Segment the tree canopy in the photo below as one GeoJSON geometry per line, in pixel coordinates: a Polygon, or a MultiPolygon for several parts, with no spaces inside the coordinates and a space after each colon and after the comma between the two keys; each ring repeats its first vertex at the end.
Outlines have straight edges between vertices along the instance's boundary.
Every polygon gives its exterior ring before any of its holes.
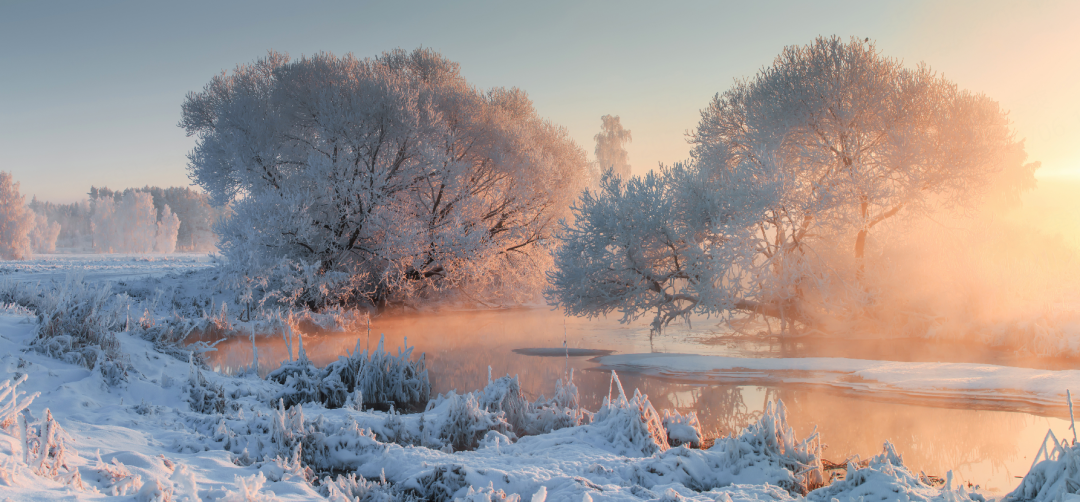
{"type": "Polygon", "coordinates": [[[454,289],[480,301],[521,298],[538,290],[548,265],[557,221],[567,215],[570,202],[587,178],[586,156],[563,129],[538,117],[525,93],[516,89],[477,90],[463,79],[456,64],[427,49],[410,52],[394,51],[369,60],[321,54],[293,61],[278,53],[214,78],[201,92],[188,94],[180,125],[198,140],[189,157],[190,177],[218,203],[231,203],[235,215],[217,229],[235,286],[247,289],[245,295],[313,305],[369,302],[382,306],[454,289]]]}
{"type": "Polygon", "coordinates": [[[835,37],[817,39],[811,45],[787,47],[768,68],[717,95],[702,112],[700,123],[689,139],[693,147],[690,161],[623,184],[607,178],[598,191],[586,194],[574,208],[576,218],[564,228],[565,245],[558,251],[548,296],[571,314],[601,315],[618,309],[628,320],[655,309],[655,329],[694,312],[723,315],[741,311],[775,317],[785,322],[812,325],[836,287],[861,287],[864,255],[871,230],[901,214],[914,218],[936,207],[962,211],[988,196],[1015,198],[1021,189],[1032,187],[1037,163],[1024,164],[1023,143],[1015,139],[1006,113],[991,98],[961,89],[924,65],[906,69],[900,60],[882,56],[871,42],[855,39],[846,43],[835,37]],[[625,222],[611,216],[615,214],[627,214],[625,222]]]}

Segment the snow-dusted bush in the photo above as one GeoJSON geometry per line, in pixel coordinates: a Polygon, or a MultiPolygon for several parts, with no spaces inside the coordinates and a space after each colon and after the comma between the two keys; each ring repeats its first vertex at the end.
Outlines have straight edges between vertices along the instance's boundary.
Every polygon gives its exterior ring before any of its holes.
{"type": "Polygon", "coordinates": [[[442,418],[443,422],[437,436],[440,442],[456,451],[476,449],[482,439],[491,431],[496,431],[506,435],[513,435],[513,426],[506,421],[504,412],[492,412],[485,409],[481,406],[480,401],[475,393],[467,393],[462,396],[452,391],[448,395],[439,397],[430,404],[429,408],[445,406],[445,410],[442,418]]]}
{"type": "Polygon", "coordinates": [[[319,54],[294,60],[277,53],[214,78],[201,91],[189,94],[183,106],[182,127],[197,140],[189,165],[192,179],[219,204],[232,202],[233,216],[217,228],[229,287],[243,288],[249,280],[257,283],[258,299],[317,307],[343,303],[387,304],[429,298],[449,289],[464,289],[471,297],[483,300],[520,300],[534,294],[542,285],[557,222],[588,176],[586,156],[563,129],[539,118],[524,92],[497,88],[483,93],[460,76],[458,65],[427,48],[411,52],[393,51],[370,60],[319,54]]]}
{"type": "Polygon", "coordinates": [[[738,437],[739,443],[749,446],[750,451],[766,455],[777,462],[780,466],[792,472],[795,485],[783,487],[794,492],[805,493],[824,484],[824,473],[821,458],[821,444],[816,431],[800,442],[787,422],[787,411],[782,401],[769,402],[761,419],[757,422],[748,426],[738,437]]]}
{"type": "Polygon", "coordinates": [[[127,380],[127,364],[118,339],[113,331],[119,327],[124,309],[117,308],[117,302],[122,300],[114,295],[109,284],[93,286],[83,281],[78,277],[70,276],[57,287],[40,291],[36,298],[31,297],[28,301],[36,303],[35,307],[39,320],[37,335],[30,345],[36,350],[62,360],[88,368],[100,373],[110,385],[116,385],[127,380]]]}
{"type": "Polygon", "coordinates": [[[283,386],[279,394],[273,397],[272,402],[282,401],[287,408],[304,403],[323,402],[323,371],[318,368],[305,356],[301,355],[299,359],[292,361],[284,361],[281,366],[268,374],[266,378],[283,386]]]}
{"type": "MultiPolygon", "coordinates": [[[[980,495],[970,496],[962,486],[952,487],[952,472],[948,472],[948,480],[945,487],[938,489],[931,486],[920,476],[911,473],[903,463],[902,458],[891,443],[885,442],[882,453],[871,458],[866,467],[859,468],[849,461],[845,478],[810,492],[806,496],[807,500],[814,502],[828,502],[834,500],[890,500],[901,496],[909,500],[919,500],[949,502],[968,502],[982,499],[980,495]]],[[[1022,500],[1045,500],[1040,498],[1026,498],[1022,500]]]]}
{"type": "Polygon", "coordinates": [[[478,394],[478,402],[481,408],[490,412],[502,412],[504,420],[511,425],[514,435],[524,435],[527,431],[532,418],[530,414],[531,410],[531,403],[527,400],[522,392],[518,378],[507,375],[495,380],[491,379],[489,366],[489,382],[478,394]]]}
{"type": "Polygon", "coordinates": [[[587,423],[591,415],[579,406],[579,398],[577,389],[572,380],[573,376],[572,370],[565,384],[561,378],[556,383],[556,394],[551,400],[545,400],[542,396],[534,402],[529,402],[523,394],[517,377],[506,376],[492,381],[489,374],[489,384],[477,394],[482,408],[490,412],[503,412],[505,420],[513,427],[513,433],[517,436],[536,435],[567,427],[571,427],[587,423]]]}
{"type": "Polygon", "coordinates": [[[687,445],[693,447],[699,447],[702,439],[701,426],[695,411],[690,411],[687,415],[683,415],[676,410],[665,410],[663,412],[662,422],[664,427],[667,432],[668,441],[671,446],[687,445]]]}
{"type": "Polygon", "coordinates": [[[340,359],[328,367],[328,374],[335,375],[341,380],[348,392],[361,392],[365,403],[392,403],[396,408],[404,410],[418,410],[423,408],[430,398],[431,388],[424,354],[414,361],[411,357],[415,347],[407,346],[403,350],[399,347],[397,355],[390,354],[384,348],[384,337],[380,337],[378,347],[369,355],[366,350],[357,354],[360,346],[358,340],[352,356],[346,359],[340,359]]]}
{"type": "Polygon", "coordinates": [[[466,468],[461,465],[439,465],[419,476],[407,480],[403,485],[403,494],[418,500],[445,501],[452,500],[456,492],[470,485],[466,480],[466,468]]]}
{"type": "Polygon", "coordinates": [[[141,320],[132,331],[145,340],[152,342],[157,351],[186,362],[193,353],[201,359],[201,354],[183,345],[189,334],[206,324],[201,320],[192,320],[176,315],[163,320],[153,319],[153,315],[148,310],[144,316],[148,322],[141,320]]]}
{"type": "Polygon", "coordinates": [[[588,427],[591,433],[600,435],[617,448],[624,455],[649,456],[667,450],[670,446],[667,439],[667,433],[659,415],[646,396],[636,389],[632,398],[628,399],[616,374],[612,372],[612,382],[619,392],[617,397],[605,397],[600,409],[593,417],[592,422],[588,427]]]}
{"type": "Polygon", "coordinates": [[[141,476],[137,474],[132,473],[128,467],[114,457],[110,463],[104,462],[98,453],[94,469],[98,476],[98,481],[106,487],[107,493],[113,496],[128,496],[139,492],[143,484],[141,476]]]}
{"type": "Polygon", "coordinates": [[[194,354],[189,353],[189,377],[185,383],[183,389],[191,410],[199,413],[210,414],[220,414],[225,412],[229,401],[222,386],[208,379],[203,375],[201,366],[194,361],[194,354]]]}

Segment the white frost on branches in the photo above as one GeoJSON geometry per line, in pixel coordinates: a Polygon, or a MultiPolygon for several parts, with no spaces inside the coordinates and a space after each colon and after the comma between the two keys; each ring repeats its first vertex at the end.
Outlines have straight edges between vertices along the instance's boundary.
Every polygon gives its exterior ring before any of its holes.
{"type": "Polygon", "coordinates": [[[593,137],[596,142],[595,154],[601,174],[610,169],[617,176],[624,180],[629,178],[631,174],[631,168],[628,157],[628,153],[622,145],[632,141],[631,132],[621,125],[619,116],[605,115],[601,117],[602,123],[600,132],[593,137]]]}
{"type": "Polygon", "coordinates": [[[19,192],[19,183],[15,182],[10,173],[0,171],[0,260],[17,260],[29,258],[31,254],[31,248],[30,233],[36,223],[33,213],[26,208],[24,198],[19,192]]]}
{"type": "Polygon", "coordinates": [[[189,94],[183,108],[182,126],[198,141],[188,159],[192,178],[218,203],[232,202],[235,215],[217,229],[230,277],[239,290],[254,284],[263,299],[314,305],[357,302],[384,305],[454,289],[480,301],[522,300],[538,288],[549,265],[555,225],[588,175],[584,152],[571,141],[566,131],[538,117],[525,93],[515,89],[476,90],[459,75],[457,65],[428,50],[387,52],[374,60],[319,54],[294,61],[279,53],[215,78],[201,92],[189,94]]]}
{"type": "Polygon", "coordinates": [[[725,315],[734,310],[780,319],[782,329],[795,323],[811,327],[843,298],[854,299],[838,309],[856,310],[868,302],[863,260],[871,230],[898,215],[924,215],[933,208],[962,212],[984,197],[1016,198],[1020,190],[1032,186],[1037,163],[1024,164],[1023,143],[1014,139],[1006,114],[991,98],[961,90],[924,66],[906,69],[899,60],[883,57],[871,43],[854,39],[846,44],[836,37],[788,48],[754,78],[741,81],[711,101],[690,141],[694,146],[691,162],[622,183],[605,179],[597,192],[586,193],[574,208],[576,218],[563,229],[564,245],[558,250],[549,297],[571,315],[600,315],[619,310],[627,321],[654,309],[654,329],[693,312],[725,315]]]}
{"type": "Polygon", "coordinates": [[[163,207],[160,219],[154,206],[152,194],[146,192],[134,191],[127,191],[118,199],[111,197],[99,197],[92,200],[93,211],[91,222],[94,252],[103,253],[170,253],[175,250],[180,221],[167,205],[163,207]]]}

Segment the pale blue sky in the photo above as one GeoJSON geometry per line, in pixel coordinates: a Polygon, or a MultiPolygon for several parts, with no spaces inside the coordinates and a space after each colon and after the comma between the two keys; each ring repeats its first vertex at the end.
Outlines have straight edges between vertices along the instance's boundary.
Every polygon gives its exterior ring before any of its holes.
{"type": "Polygon", "coordinates": [[[185,155],[194,144],[176,125],[185,93],[200,89],[214,74],[257,59],[272,49],[296,56],[323,51],[369,57],[394,48],[431,47],[461,64],[463,75],[477,87],[514,86],[527,90],[540,114],[566,127],[591,156],[601,114],[618,114],[635,140],[628,148],[635,174],[687,156],[684,132],[696,126],[699,109],[738,78],[752,75],[789,44],[806,44],[819,35],[870,37],[884,53],[914,64],[923,60],[965,88],[985,92],[1011,110],[1020,137],[1026,137],[1032,159],[1044,161],[1043,179],[1080,172],[1080,2],[828,2],[537,2],[516,5],[502,2],[71,2],[17,2],[0,0],[0,170],[12,171],[24,194],[60,202],[80,199],[91,185],[114,187],[187,185],[185,155]]]}

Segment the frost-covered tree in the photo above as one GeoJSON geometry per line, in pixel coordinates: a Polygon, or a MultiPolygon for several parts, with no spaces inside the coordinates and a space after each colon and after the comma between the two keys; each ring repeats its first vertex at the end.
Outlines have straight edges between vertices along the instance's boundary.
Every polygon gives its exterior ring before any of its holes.
{"type": "Polygon", "coordinates": [[[177,237],[180,226],[180,220],[172,211],[168,205],[164,205],[160,219],[156,223],[156,227],[154,247],[154,251],[158,253],[173,253],[177,245],[177,237]]]}
{"type": "Polygon", "coordinates": [[[175,248],[176,233],[179,226],[179,219],[165,206],[164,219],[159,223],[151,195],[145,192],[127,191],[118,199],[110,196],[100,197],[92,200],[93,210],[91,221],[94,251],[101,253],[137,253],[168,252],[175,248]]]}
{"type": "Polygon", "coordinates": [[[48,217],[42,214],[33,213],[35,223],[33,228],[30,233],[31,246],[34,253],[54,253],[56,248],[56,241],[61,229],[60,224],[54,221],[49,221],[48,217]]]}
{"type": "Polygon", "coordinates": [[[477,300],[517,299],[539,288],[548,265],[556,222],[567,214],[570,201],[585,181],[587,167],[584,152],[570,140],[566,131],[538,117],[525,93],[515,89],[477,90],[460,77],[458,66],[431,50],[388,52],[373,60],[320,54],[295,61],[277,53],[213,79],[201,92],[188,94],[180,125],[198,140],[189,158],[190,177],[219,204],[230,203],[235,214],[218,228],[228,273],[238,288],[254,288],[274,299],[316,306],[344,302],[369,302],[382,306],[454,289],[477,300]]]}
{"type": "Polygon", "coordinates": [[[29,258],[31,253],[30,233],[36,223],[33,213],[26,207],[24,198],[19,192],[19,185],[8,172],[0,171],[0,259],[9,260],[19,260],[29,258]]]}
{"type": "Polygon", "coordinates": [[[905,68],[900,61],[882,56],[871,43],[854,39],[846,44],[836,37],[785,49],[772,65],[711,100],[690,140],[694,147],[690,164],[627,183],[625,188],[607,179],[598,193],[587,193],[575,208],[576,218],[564,231],[566,243],[558,252],[549,297],[571,314],[597,315],[620,309],[628,319],[656,310],[655,328],[693,312],[724,315],[739,310],[811,326],[842,290],[866,297],[863,260],[870,231],[898,215],[919,216],[934,207],[963,212],[989,192],[1013,192],[1030,185],[1038,163],[1024,164],[1023,144],[1014,138],[1005,112],[988,97],[962,90],[924,66],[905,68]]]}
{"type": "Polygon", "coordinates": [[[624,180],[629,178],[631,174],[631,168],[628,158],[628,154],[623,145],[632,141],[631,132],[622,127],[619,116],[605,115],[601,117],[602,123],[600,132],[593,137],[596,142],[595,154],[601,174],[610,169],[618,176],[624,180]]]}

